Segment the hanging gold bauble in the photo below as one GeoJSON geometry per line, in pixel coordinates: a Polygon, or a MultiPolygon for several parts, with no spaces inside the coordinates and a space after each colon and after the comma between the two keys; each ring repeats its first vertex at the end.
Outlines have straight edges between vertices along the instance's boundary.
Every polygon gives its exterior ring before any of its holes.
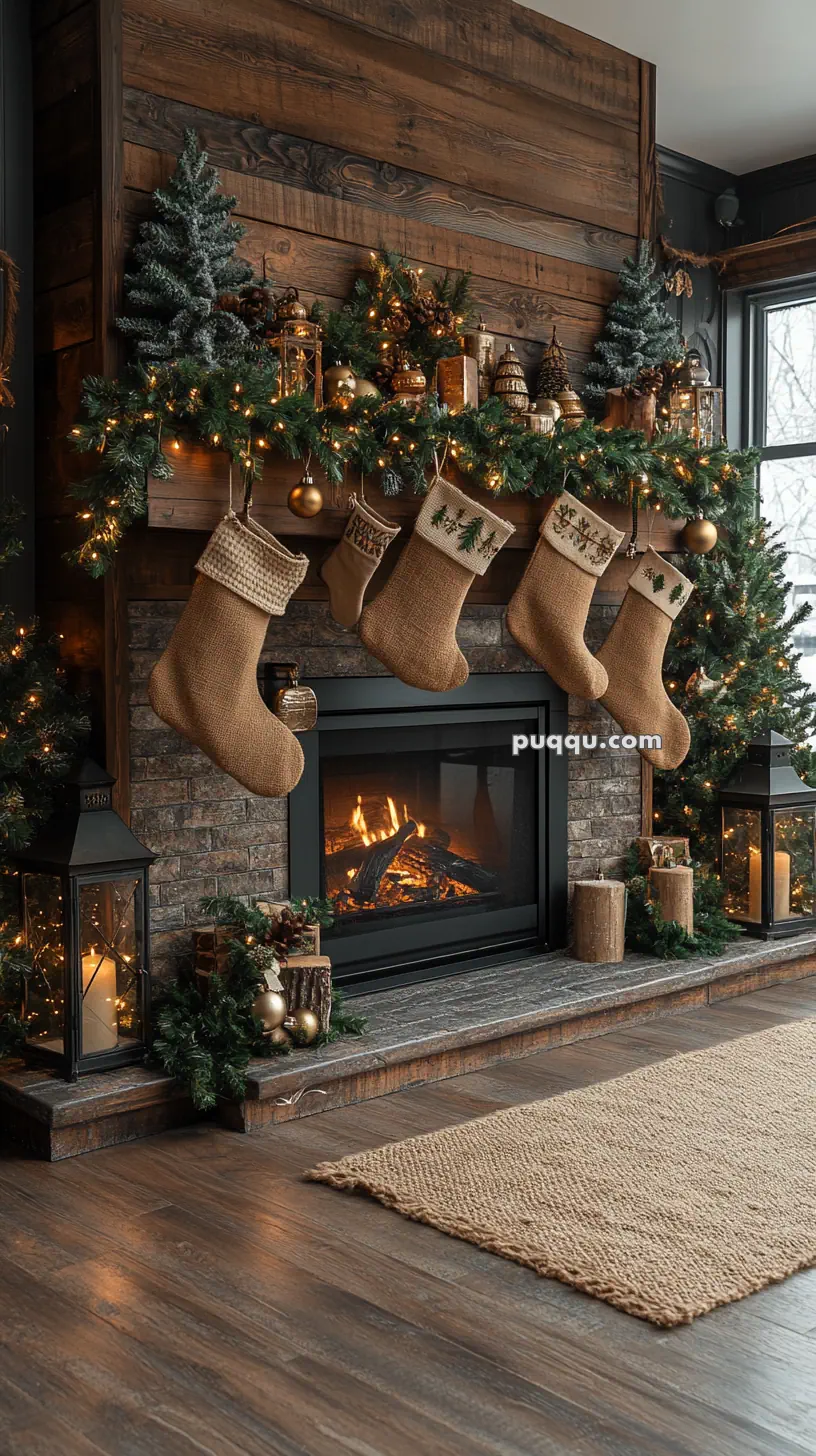
{"type": "Polygon", "coordinates": [[[355,383],[355,396],[358,398],[380,398],[380,391],[374,382],[366,379],[356,378],[355,383]]]}
{"type": "Polygon", "coordinates": [[[697,519],[688,521],[682,532],[682,540],[688,550],[694,554],[707,554],[716,546],[718,539],[718,533],[717,526],[700,515],[697,519]]]}
{"type": "Polygon", "coordinates": [[[561,409],[565,428],[570,429],[574,428],[586,419],[586,413],[578,395],[573,389],[567,389],[557,394],[556,401],[561,409]]]}
{"type": "Polygon", "coordinates": [[[252,1006],[253,1014],[262,1021],[265,1032],[270,1032],[282,1026],[287,1016],[287,1005],[284,997],[279,991],[264,989],[256,997],[252,1006]]]}
{"type": "Polygon", "coordinates": [[[323,373],[324,399],[327,404],[336,406],[346,404],[355,397],[356,389],[356,381],[354,373],[350,365],[346,363],[329,366],[323,373]]]}
{"type": "Polygon", "coordinates": [[[294,515],[306,519],[316,516],[321,510],[323,506],[323,496],[308,469],[299,482],[293,487],[288,496],[287,505],[294,515]]]}
{"type": "Polygon", "coordinates": [[[291,1015],[286,1018],[283,1024],[286,1030],[298,1045],[307,1045],[314,1041],[319,1032],[319,1021],[317,1015],[310,1009],[304,1007],[298,1009],[291,1015]]]}
{"type": "Polygon", "coordinates": [[[720,680],[713,680],[708,676],[704,667],[701,666],[691,674],[685,685],[687,693],[691,696],[706,696],[713,695],[718,696],[724,690],[724,683],[720,680]]]}
{"type": "Polygon", "coordinates": [[[413,362],[407,354],[403,354],[400,358],[391,378],[391,385],[395,401],[413,405],[419,403],[426,393],[427,385],[426,376],[420,367],[413,362]]]}

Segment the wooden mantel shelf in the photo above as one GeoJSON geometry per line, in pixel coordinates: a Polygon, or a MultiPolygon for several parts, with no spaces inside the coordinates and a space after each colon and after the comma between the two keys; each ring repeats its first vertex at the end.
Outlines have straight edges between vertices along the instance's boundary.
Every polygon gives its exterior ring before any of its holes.
{"type": "Polygon", "coordinates": [[[725,267],[720,279],[724,287],[733,288],[806,276],[816,272],[816,227],[796,232],[790,232],[770,239],[733,248],[719,255],[725,267]]]}
{"type": "MultiPolygon", "coordinates": [[[[149,524],[153,528],[211,532],[229,508],[229,479],[226,455],[185,444],[173,458],[174,474],[170,480],[149,480],[149,524]]],[[[255,485],[253,514],[259,523],[276,535],[318,539],[339,539],[344,527],[351,491],[360,489],[353,483],[332,488],[317,468],[313,473],[324,495],[324,509],[309,521],[296,518],[286,506],[288,493],[304,472],[303,462],[279,456],[267,462],[263,479],[255,485]]],[[[539,525],[552,498],[521,495],[491,503],[491,507],[516,527],[507,547],[528,550],[534,546],[539,525]]],[[[679,537],[685,522],[669,520],[659,512],[642,510],[639,514],[639,538],[661,552],[683,549],[679,537]]],[[[384,497],[375,481],[367,481],[365,491],[374,508],[401,526],[409,526],[420,508],[421,500],[411,495],[384,497]]],[[[622,551],[631,532],[631,511],[627,506],[605,501],[592,502],[592,509],[625,535],[622,551]]],[[[236,481],[233,498],[235,509],[241,509],[241,485],[236,481]]],[[[466,477],[460,477],[461,486],[468,491],[472,488],[466,477]]]]}

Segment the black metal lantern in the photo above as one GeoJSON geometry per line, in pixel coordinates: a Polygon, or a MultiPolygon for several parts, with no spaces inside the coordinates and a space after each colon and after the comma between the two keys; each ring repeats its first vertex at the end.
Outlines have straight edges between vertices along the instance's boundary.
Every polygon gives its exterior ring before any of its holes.
{"type": "Polygon", "coordinates": [[[113,778],[88,758],[67,785],[66,805],[44,828],[33,844],[14,858],[20,879],[23,925],[33,965],[25,982],[24,1016],[29,1020],[25,1048],[27,1057],[59,1069],[67,1080],[139,1061],[144,1057],[149,1019],[148,869],[155,857],[138,841],[112,807],[113,778]]]}
{"type": "Polygon", "coordinates": [[[788,935],[816,926],[816,790],[802,782],[790,762],[792,742],[772,729],[748,744],[746,756],[720,791],[722,810],[722,874],[725,910],[729,917],[743,924],[749,933],[765,939],[788,935]]]}

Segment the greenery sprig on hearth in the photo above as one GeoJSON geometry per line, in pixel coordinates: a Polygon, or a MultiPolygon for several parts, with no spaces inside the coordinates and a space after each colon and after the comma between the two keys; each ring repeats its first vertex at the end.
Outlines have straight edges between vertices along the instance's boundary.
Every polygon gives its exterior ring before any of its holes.
{"type": "MultiPolygon", "coordinates": [[[[252,1009],[263,978],[259,965],[258,948],[270,948],[283,956],[301,949],[304,926],[331,924],[328,902],[319,899],[293,900],[283,937],[278,924],[254,904],[248,904],[233,895],[205,898],[201,903],[202,913],[215,923],[236,931],[227,948],[227,968],[223,974],[214,973],[203,980],[190,966],[163,991],[155,1006],[153,1054],[165,1070],[185,1085],[197,1110],[213,1109],[219,1097],[240,1098],[245,1095],[247,1070],[252,1057],[289,1054],[289,1047],[273,1047],[263,1036],[263,1025],[252,1009]]],[[[347,1010],[340,992],[333,988],[330,1030],[319,1035],[313,1045],[325,1045],[347,1035],[363,1035],[368,1023],[347,1010]]]]}
{"type": "Polygon", "coordinates": [[[649,899],[647,878],[640,872],[637,846],[633,845],[628,852],[626,868],[627,902],[626,925],[626,944],[628,948],[666,959],[681,959],[720,955],[728,945],[741,936],[742,930],[727,917],[723,909],[723,887],[718,876],[699,863],[693,863],[694,877],[693,905],[694,909],[694,933],[692,937],[679,922],[662,920],[658,904],[649,899]]]}

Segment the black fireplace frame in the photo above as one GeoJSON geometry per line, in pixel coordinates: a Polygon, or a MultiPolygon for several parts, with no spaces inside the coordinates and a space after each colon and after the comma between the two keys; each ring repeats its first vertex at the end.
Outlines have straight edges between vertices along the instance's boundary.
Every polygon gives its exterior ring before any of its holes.
{"type": "MultiPolygon", "coordinates": [[[[464,685],[443,695],[414,689],[391,677],[340,677],[310,680],[319,702],[317,728],[300,736],[305,762],[303,777],[289,796],[289,853],[290,893],[293,898],[320,895],[323,836],[320,777],[321,745],[327,746],[327,735],[340,730],[448,724],[527,720],[530,734],[567,734],[567,695],[542,671],[537,672],[472,674],[464,685]]],[[[534,758],[535,785],[539,804],[537,913],[535,930],[513,928],[514,910],[501,911],[507,923],[496,935],[462,944],[462,936],[443,926],[437,953],[428,955],[427,922],[415,928],[407,921],[400,925],[401,952],[387,951],[389,929],[375,928],[325,945],[333,961],[334,979],[350,994],[445,975],[565,945],[567,918],[567,757],[549,751],[526,749],[534,758]]]]}

